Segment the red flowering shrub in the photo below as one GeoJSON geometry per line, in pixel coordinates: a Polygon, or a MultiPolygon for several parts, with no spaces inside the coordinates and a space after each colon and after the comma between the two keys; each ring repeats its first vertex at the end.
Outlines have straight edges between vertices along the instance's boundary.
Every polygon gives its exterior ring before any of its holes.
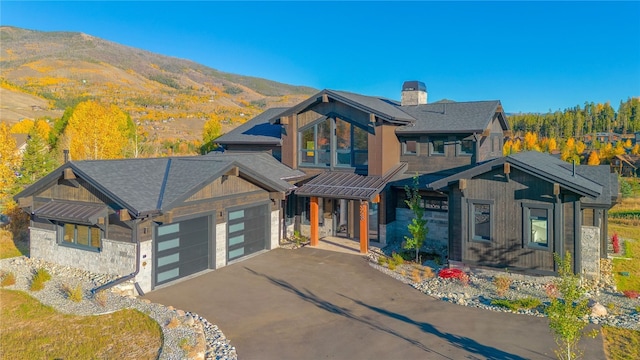
{"type": "Polygon", "coordinates": [[[461,270],[456,268],[443,268],[445,269],[441,269],[438,273],[438,276],[445,279],[454,278],[458,279],[465,273],[461,270]]]}
{"type": "Polygon", "coordinates": [[[613,233],[615,234],[612,237],[612,241],[613,249],[614,253],[620,253],[620,243],[619,238],[617,233],[613,233]]]}
{"type": "Polygon", "coordinates": [[[622,292],[626,297],[632,299],[637,299],[639,296],[640,298],[640,294],[638,291],[632,290],[626,290],[622,292]]]}

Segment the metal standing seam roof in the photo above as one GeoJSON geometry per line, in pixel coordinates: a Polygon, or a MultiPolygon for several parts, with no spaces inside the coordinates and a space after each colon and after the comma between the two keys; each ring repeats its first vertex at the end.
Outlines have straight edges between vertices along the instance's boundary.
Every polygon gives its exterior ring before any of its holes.
{"type": "Polygon", "coordinates": [[[301,196],[312,196],[334,198],[364,200],[370,200],[382,190],[386,183],[382,176],[365,176],[347,172],[324,172],[319,175],[295,190],[295,194],[301,196]]]}
{"type": "Polygon", "coordinates": [[[53,220],[66,221],[83,224],[92,225],[96,224],[98,218],[107,215],[107,206],[102,204],[75,203],[67,201],[53,200],[40,207],[34,211],[34,214],[39,217],[53,220]]]}
{"type": "Polygon", "coordinates": [[[246,144],[281,145],[281,125],[277,124],[272,124],[268,121],[273,117],[288,109],[289,108],[270,108],[253,118],[242,124],[225,134],[214,140],[214,143],[223,144],[246,144]]]}

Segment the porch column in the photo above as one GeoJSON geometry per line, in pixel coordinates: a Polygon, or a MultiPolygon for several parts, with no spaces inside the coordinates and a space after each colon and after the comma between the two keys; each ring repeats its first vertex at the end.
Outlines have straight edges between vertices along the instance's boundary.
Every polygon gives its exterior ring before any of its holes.
{"type": "Polygon", "coordinates": [[[311,197],[310,206],[310,224],[311,228],[310,233],[311,237],[310,241],[310,245],[315,247],[318,246],[319,238],[319,212],[318,197],[311,197]]]}
{"type": "Polygon", "coordinates": [[[368,201],[361,200],[360,203],[360,254],[364,254],[368,253],[368,231],[369,233],[368,220],[369,216],[368,211],[368,201]]]}

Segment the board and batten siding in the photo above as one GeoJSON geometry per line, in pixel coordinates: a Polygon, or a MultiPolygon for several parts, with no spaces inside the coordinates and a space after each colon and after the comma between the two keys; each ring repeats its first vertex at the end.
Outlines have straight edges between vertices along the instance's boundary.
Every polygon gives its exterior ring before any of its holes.
{"type": "MultiPolygon", "coordinates": [[[[553,193],[553,184],[514,169],[508,177],[501,169],[489,172],[468,180],[466,189],[451,191],[450,210],[453,223],[450,229],[453,233],[451,255],[452,261],[460,255],[461,261],[470,264],[527,269],[537,272],[552,272],[554,268],[553,252],[554,240],[553,233],[550,239],[549,249],[539,249],[528,246],[523,233],[523,204],[551,206],[554,212],[563,210],[563,206],[557,207],[553,193]],[[470,239],[470,206],[474,200],[486,200],[493,201],[492,210],[492,225],[491,241],[475,241],[470,239]],[[461,236],[461,254],[455,246],[456,236],[461,236]],[[455,224],[460,224],[458,231],[455,224]]],[[[572,216],[567,222],[573,226],[572,216]]],[[[554,222],[554,216],[550,216],[550,221],[554,222]]],[[[552,224],[557,227],[563,224],[552,224]]],[[[564,226],[566,236],[567,226],[564,226]]]]}

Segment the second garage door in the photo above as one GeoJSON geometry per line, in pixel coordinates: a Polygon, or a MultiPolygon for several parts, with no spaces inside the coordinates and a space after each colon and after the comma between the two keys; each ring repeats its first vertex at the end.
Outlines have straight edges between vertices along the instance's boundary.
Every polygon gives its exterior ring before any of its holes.
{"type": "Polygon", "coordinates": [[[262,205],[229,211],[228,216],[228,262],[262,250],[267,249],[267,242],[269,231],[269,209],[268,205],[262,205]]]}

